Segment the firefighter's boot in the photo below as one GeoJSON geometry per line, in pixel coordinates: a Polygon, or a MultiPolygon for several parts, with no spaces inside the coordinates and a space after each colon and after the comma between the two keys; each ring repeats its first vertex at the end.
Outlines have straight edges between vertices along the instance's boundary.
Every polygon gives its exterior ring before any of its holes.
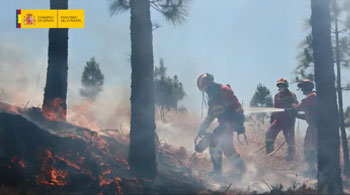
{"type": "Polygon", "coordinates": [[[267,141],[265,142],[266,150],[266,154],[270,154],[274,149],[274,142],[272,141],[267,141]]]}
{"type": "Polygon", "coordinates": [[[241,158],[239,154],[236,153],[228,157],[227,158],[227,159],[231,165],[234,170],[234,173],[236,173],[240,176],[245,173],[246,169],[246,167],[245,163],[242,158],[241,158]]]}
{"type": "Polygon", "coordinates": [[[293,146],[288,146],[288,153],[285,159],[286,161],[290,161],[293,160],[295,153],[295,147],[293,146]]]}
{"type": "Polygon", "coordinates": [[[219,147],[209,147],[210,154],[213,165],[213,169],[209,174],[212,176],[221,176],[222,172],[222,152],[219,147]]]}

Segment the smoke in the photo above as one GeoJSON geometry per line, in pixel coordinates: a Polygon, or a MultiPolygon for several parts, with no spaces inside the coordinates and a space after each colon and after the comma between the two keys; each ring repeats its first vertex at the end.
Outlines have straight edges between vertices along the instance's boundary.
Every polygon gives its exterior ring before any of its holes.
{"type": "Polygon", "coordinates": [[[41,104],[43,96],[43,84],[46,76],[45,72],[46,60],[42,57],[37,57],[29,56],[27,52],[23,48],[18,46],[15,42],[3,40],[0,46],[0,70],[1,74],[0,79],[0,101],[7,102],[11,104],[21,105],[23,106],[27,104],[37,106],[41,104]]]}
{"type": "Polygon", "coordinates": [[[199,116],[192,112],[182,112],[172,110],[168,111],[165,111],[165,122],[162,121],[160,117],[159,111],[157,111],[156,116],[156,124],[157,128],[156,130],[158,135],[160,139],[164,139],[169,144],[176,146],[181,146],[185,147],[187,151],[194,151],[194,138],[196,137],[201,120],[199,116]]]}
{"type": "Polygon", "coordinates": [[[128,133],[130,128],[130,103],[128,100],[130,90],[117,85],[118,86],[104,88],[95,101],[90,101],[78,96],[73,97],[69,101],[68,113],[67,120],[74,124],[86,127],[96,131],[107,129],[117,129],[124,132],[124,133],[128,133]]]}

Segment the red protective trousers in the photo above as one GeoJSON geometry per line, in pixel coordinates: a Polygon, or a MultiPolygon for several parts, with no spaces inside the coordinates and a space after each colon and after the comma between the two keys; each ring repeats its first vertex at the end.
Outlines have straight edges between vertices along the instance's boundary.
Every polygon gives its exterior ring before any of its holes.
{"type": "Polygon", "coordinates": [[[277,136],[282,129],[283,133],[283,134],[288,145],[288,147],[291,153],[294,153],[295,143],[295,135],[294,130],[295,122],[295,118],[287,117],[283,117],[285,118],[276,119],[273,121],[266,133],[266,142],[270,142],[270,144],[273,144],[277,136]]]}
{"type": "Polygon", "coordinates": [[[308,124],[304,141],[304,153],[305,159],[311,166],[315,166],[316,162],[317,152],[317,129],[316,125],[317,113],[317,96],[315,92],[312,92],[306,95],[308,96],[302,100],[300,104],[297,104],[294,108],[298,111],[305,111],[305,114],[298,114],[297,117],[301,119],[306,120],[308,124]]]}
{"type": "MultiPolygon", "coordinates": [[[[295,137],[294,128],[295,120],[295,116],[289,113],[285,112],[273,113],[273,120],[270,126],[265,134],[266,142],[266,152],[269,153],[273,151],[274,142],[276,138],[280,131],[283,131],[284,136],[286,141],[288,145],[288,157],[293,157],[295,152],[295,137]]],[[[276,94],[274,98],[274,106],[277,108],[292,108],[294,104],[298,104],[295,94],[287,89],[284,91],[282,91],[276,94]]]]}

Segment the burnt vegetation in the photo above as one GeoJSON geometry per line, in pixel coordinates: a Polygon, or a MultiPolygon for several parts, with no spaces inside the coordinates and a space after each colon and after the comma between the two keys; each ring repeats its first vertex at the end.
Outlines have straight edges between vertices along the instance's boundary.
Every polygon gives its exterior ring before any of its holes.
{"type": "MultiPolygon", "coordinates": [[[[341,159],[340,148],[344,151],[343,156],[345,177],[349,175],[349,161],[345,128],[350,126],[350,107],[343,113],[342,92],[350,86],[342,87],[340,72],[340,67],[348,67],[350,57],[348,45],[350,41],[349,35],[339,36],[337,24],[339,13],[347,11],[337,9],[335,1],[321,0],[311,0],[312,15],[308,24],[312,29],[311,33],[301,45],[302,51],[298,58],[300,62],[296,69],[296,79],[309,78],[315,80],[319,114],[317,119],[318,135],[318,169],[317,180],[312,176],[304,174],[305,169],[301,149],[297,147],[296,158],[286,162],[283,157],[287,150],[281,137],[275,138],[279,147],[267,156],[264,150],[263,129],[267,129],[266,114],[259,115],[255,118],[247,117],[246,122],[248,139],[245,146],[235,134],[235,147],[247,164],[247,173],[238,177],[227,172],[219,179],[207,174],[209,168],[212,168],[207,154],[192,153],[188,146],[179,146],[179,139],[183,143],[194,138],[194,129],[198,129],[200,119],[189,112],[183,112],[187,108],[179,108],[178,102],[185,97],[184,88],[177,75],[169,76],[163,60],[155,68],[153,52],[153,32],[157,27],[151,22],[151,10],[161,13],[167,21],[178,27],[186,21],[188,14],[188,0],[109,0],[108,4],[111,16],[130,11],[131,70],[130,125],[128,133],[123,133],[122,128],[108,129],[90,129],[67,122],[68,51],[68,29],[48,29],[48,66],[42,107],[21,107],[0,102],[0,193],[4,194],[89,193],[100,194],[213,194],[290,194],[343,193],[343,186],[348,187],[349,182],[341,176],[341,159]],[[156,106],[158,106],[163,123],[156,123],[157,119],[156,106]],[[165,124],[164,108],[169,112],[169,121],[165,124]],[[339,125],[342,131],[342,149],[340,146],[339,125]],[[170,137],[177,141],[172,145],[166,139],[170,137]],[[331,34],[334,25],[336,35],[333,41],[331,34]],[[334,65],[337,65],[337,78],[334,73],[334,65]],[[290,186],[290,181],[300,181],[290,186]],[[157,133],[162,134],[167,138],[159,137],[157,133]],[[271,185],[266,179],[271,179],[271,185]]],[[[83,87],[80,91],[80,96],[94,102],[102,91],[104,77],[95,58],[91,58],[86,64],[81,81],[83,87]]],[[[259,83],[250,103],[251,107],[272,107],[272,99],[269,89],[259,83]]],[[[68,9],[68,0],[50,0],[50,9],[68,9]]],[[[300,137],[296,140],[298,147],[302,145],[300,137]]],[[[343,19],[349,24],[348,12],[343,19]]],[[[349,8],[350,4],[344,3],[344,7],[349,8]]],[[[116,118],[126,113],[118,113],[116,118]]],[[[348,30],[349,26],[343,25],[348,30]]]]}

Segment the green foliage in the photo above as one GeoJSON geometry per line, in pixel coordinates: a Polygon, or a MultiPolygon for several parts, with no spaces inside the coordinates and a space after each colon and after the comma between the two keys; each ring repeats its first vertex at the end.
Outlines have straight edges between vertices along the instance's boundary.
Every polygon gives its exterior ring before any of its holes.
{"type": "Polygon", "coordinates": [[[117,15],[128,10],[130,8],[129,1],[127,0],[109,0],[109,8],[111,17],[113,15],[117,15]]]}
{"type": "MultiPolygon", "coordinates": [[[[342,67],[348,68],[350,65],[350,34],[348,33],[350,29],[350,2],[345,0],[338,0],[337,4],[331,3],[331,10],[332,25],[331,29],[332,33],[332,43],[333,47],[337,46],[336,45],[335,40],[335,31],[334,27],[336,17],[338,20],[339,47],[340,53],[340,62],[342,67]]],[[[298,47],[301,49],[299,54],[296,57],[298,63],[295,72],[296,77],[295,80],[297,82],[301,79],[306,78],[314,81],[314,74],[313,51],[312,44],[313,38],[310,32],[303,41],[299,43],[298,47]]],[[[311,19],[307,19],[304,25],[304,30],[311,30],[310,20],[311,19]]],[[[334,59],[336,59],[335,49],[334,47],[333,54],[334,52],[334,59]]]]}
{"type": "Polygon", "coordinates": [[[155,94],[155,99],[156,105],[160,106],[162,108],[172,109],[171,108],[177,109],[177,107],[178,101],[182,100],[184,98],[185,94],[182,84],[178,79],[177,75],[172,76],[174,77],[167,76],[166,69],[167,71],[167,69],[164,64],[164,60],[160,58],[160,64],[159,66],[155,66],[154,72],[155,94]]]}
{"type": "Polygon", "coordinates": [[[305,78],[312,80],[314,80],[314,70],[313,57],[312,40],[312,36],[310,33],[305,39],[305,40],[300,43],[299,46],[303,50],[297,55],[296,59],[298,60],[298,64],[295,70],[296,77],[295,79],[297,82],[302,79],[305,78]]]}
{"type": "Polygon", "coordinates": [[[270,93],[270,90],[262,84],[258,84],[255,92],[251,100],[250,105],[250,106],[259,107],[271,107],[273,106],[272,97],[270,93]]]}
{"type": "MultiPolygon", "coordinates": [[[[191,0],[150,0],[151,6],[154,9],[162,14],[163,14],[167,21],[171,22],[174,26],[178,26],[182,24],[186,21],[186,17],[188,16],[188,8],[187,8],[190,1],[191,0]]],[[[129,2],[130,4],[130,0],[109,0],[109,8],[111,16],[116,14],[116,15],[128,10],[130,7],[129,2]]]]}
{"type": "MultiPolygon", "coordinates": [[[[273,105],[272,97],[270,93],[270,90],[262,84],[260,84],[262,83],[258,84],[255,92],[251,100],[250,105],[250,106],[255,107],[272,107],[273,105]]],[[[256,113],[255,115],[258,120],[262,120],[262,121],[266,119],[268,115],[265,113],[256,113]]]]}
{"type": "Polygon", "coordinates": [[[99,65],[96,61],[94,57],[91,57],[89,61],[86,62],[86,65],[82,74],[81,82],[83,87],[80,91],[80,95],[85,98],[91,100],[95,100],[98,95],[102,90],[102,88],[104,81],[104,76],[101,72],[99,65]]]}

